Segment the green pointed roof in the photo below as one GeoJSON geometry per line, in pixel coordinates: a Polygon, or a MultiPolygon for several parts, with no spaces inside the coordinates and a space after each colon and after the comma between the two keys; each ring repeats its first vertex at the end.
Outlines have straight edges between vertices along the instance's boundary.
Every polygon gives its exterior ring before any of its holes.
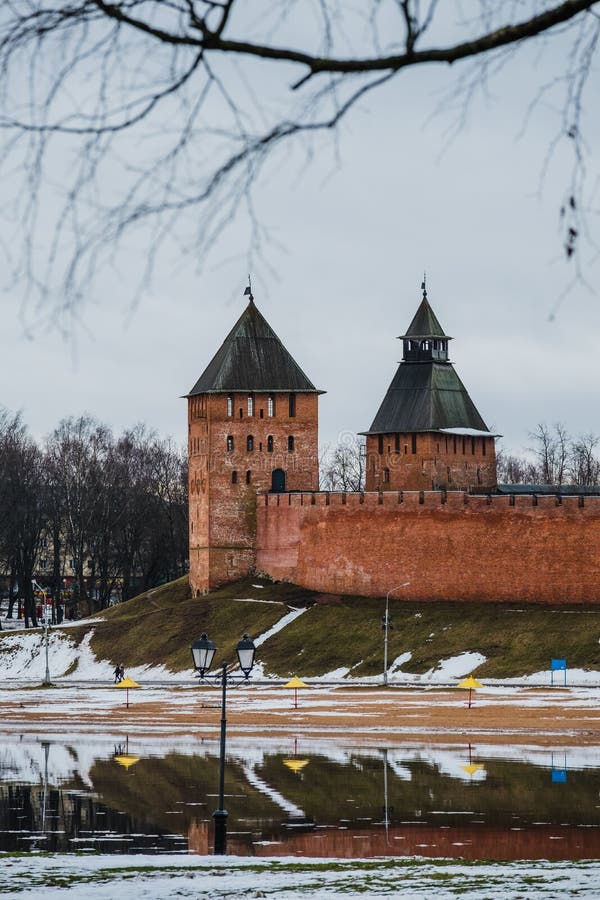
{"type": "Polygon", "coordinates": [[[413,364],[402,362],[399,366],[367,434],[391,434],[399,432],[407,433],[461,428],[490,433],[488,429],[451,363],[432,362],[413,364]]]}
{"type": "Polygon", "coordinates": [[[198,394],[243,391],[288,392],[319,392],[298,365],[257,308],[251,295],[249,304],[236,323],[211,361],[187,396],[193,396],[198,394]]]}
{"type": "Polygon", "coordinates": [[[427,337],[452,339],[446,335],[428,301],[426,292],[424,291],[423,298],[407,330],[406,334],[399,337],[404,338],[427,338],[427,337]]]}

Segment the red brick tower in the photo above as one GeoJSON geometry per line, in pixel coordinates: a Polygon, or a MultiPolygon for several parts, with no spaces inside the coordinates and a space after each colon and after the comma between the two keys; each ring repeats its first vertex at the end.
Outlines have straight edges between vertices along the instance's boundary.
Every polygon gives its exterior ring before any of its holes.
{"type": "Polygon", "coordinates": [[[452,339],[445,334],[428,301],[426,289],[423,281],[423,299],[403,339],[403,359],[367,434],[366,490],[470,490],[478,493],[496,490],[495,436],[489,431],[448,358],[448,342],[452,339]]]}
{"type": "Polygon", "coordinates": [[[318,391],[297,364],[256,307],[252,294],[249,303],[218,351],[188,395],[188,413],[190,584],[194,593],[201,593],[251,573],[255,564],[257,493],[266,491],[279,492],[318,489],[318,391]]]}

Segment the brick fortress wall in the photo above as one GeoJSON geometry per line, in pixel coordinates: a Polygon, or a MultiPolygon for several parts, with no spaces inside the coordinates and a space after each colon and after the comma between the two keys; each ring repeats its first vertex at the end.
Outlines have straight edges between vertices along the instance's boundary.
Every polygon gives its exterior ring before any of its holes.
{"type": "Polygon", "coordinates": [[[395,591],[393,596],[424,600],[563,602],[600,602],[600,497],[513,496],[474,496],[461,492],[404,492],[354,494],[296,493],[277,495],[267,494],[258,498],[257,521],[257,571],[278,580],[288,580],[311,589],[324,592],[382,596],[393,587],[408,581],[410,586],[395,591]]]}

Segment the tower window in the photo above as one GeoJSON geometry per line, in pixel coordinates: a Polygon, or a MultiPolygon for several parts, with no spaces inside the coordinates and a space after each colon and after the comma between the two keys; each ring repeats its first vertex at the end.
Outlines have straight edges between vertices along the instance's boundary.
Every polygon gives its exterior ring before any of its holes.
{"type": "Polygon", "coordinates": [[[396,432],[395,437],[395,452],[398,453],[400,452],[400,434],[396,432]]]}
{"type": "Polygon", "coordinates": [[[267,452],[273,452],[273,446],[274,444],[272,435],[268,435],[267,440],[267,452]]]}
{"type": "Polygon", "coordinates": [[[236,470],[232,471],[231,479],[231,483],[233,484],[237,484],[238,482],[238,474],[236,470]]]}
{"type": "Polygon", "coordinates": [[[272,418],[275,414],[275,400],[274,395],[269,395],[267,403],[267,415],[272,418]]]}
{"type": "Polygon", "coordinates": [[[383,442],[384,440],[383,435],[378,435],[378,452],[379,454],[383,454],[383,446],[384,446],[383,442]]]}
{"type": "Polygon", "coordinates": [[[288,452],[294,452],[295,447],[295,443],[294,436],[288,436],[288,452]]]}
{"type": "Polygon", "coordinates": [[[296,417],[296,393],[290,393],[289,398],[289,417],[296,417]]]}
{"type": "Polygon", "coordinates": [[[466,439],[464,436],[462,439],[462,454],[465,455],[466,451],[466,439]]]}
{"type": "Polygon", "coordinates": [[[475,437],[472,437],[471,440],[471,451],[472,455],[475,455],[476,441],[475,437]]]}
{"type": "Polygon", "coordinates": [[[453,438],[453,453],[456,454],[457,452],[457,439],[455,435],[453,438]]]}
{"type": "Polygon", "coordinates": [[[248,486],[251,482],[251,470],[247,470],[246,473],[246,484],[248,484],[248,486]]]}
{"type": "Polygon", "coordinates": [[[227,397],[227,416],[230,417],[233,415],[233,397],[230,393],[227,397]]]}
{"type": "Polygon", "coordinates": [[[486,455],[487,443],[486,439],[484,438],[482,438],[482,455],[484,456],[486,455]]]}
{"type": "Polygon", "coordinates": [[[390,479],[390,472],[389,468],[384,468],[383,473],[383,482],[385,483],[389,483],[390,479]]]}
{"type": "Polygon", "coordinates": [[[254,449],[254,439],[252,435],[248,435],[247,438],[247,451],[251,453],[254,449]]]}
{"type": "Polygon", "coordinates": [[[417,436],[414,432],[411,436],[411,450],[413,454],[417,454],[417,436]]]}
{"type": "Polygon", "coordinates": [[[234,438],[232,435],[228,435],[226,440],[227,450],[228,452],[232,452],[234,449],[234,438]]]}
{"type": "Polygon", "coordinates": [[[251,417],[254,415],[254,396],[251,394],[249,394],[247,400],[247,404],[248,416],[251,417]]]}
{"type": "Polygon", "coordinates": [[[241,407],[239,410],[239,417],[240,419],[243,418],[243,410],[241,407]]]}
{"type": "Polygon", "coordinates": [[[262,407],[259,412],[259,416],[261,420],[262,419],[264,418],[264,411],[262,407]]]}

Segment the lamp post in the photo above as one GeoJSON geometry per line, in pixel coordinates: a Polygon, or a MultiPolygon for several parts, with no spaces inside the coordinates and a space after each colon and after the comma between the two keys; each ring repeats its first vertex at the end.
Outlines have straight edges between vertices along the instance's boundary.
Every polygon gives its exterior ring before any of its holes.
{"type": "MultiPolygon", "coordinates": [[[[228,680],[231,680],[227,672],[228,663],[224,660],[221,665],[221,673],[215,677],[218,685],[220,679],[222,694],[220,741],[219,782],[218,791],[218,809],[212,814],[215,823],[214,846],[214,855],[222,855],[226,853],[227,841],[227,825],[228,813],[224,807],[224,789],[226,734],[226,701],[228,680]]],[[[200,673],[201,680],[203,680],[210,667],[217,648],[204,632],[200,639],[193,644],[191,648],[195,667],[200,673]]],[[[254,664],[255,646],[247,634],[244,634],[242,639],[236,646],[239,664],[244,674],[244,682],[248,679],[254,664]]]]}
{"type": "Polygon", "coordinates": [[[386,597],[385,614],[382,621],[382,626],[384,634],[384,651],[383,674],[383,685],[387,687],[388,683],[388,631],[390,626],[389,613],[389,598],[391,594],[403,587],[409,586],[411,582],[405,582],[404,584],[398,585],[387,592],[386,597]]]}
{"type": "Polygon", "coordinates": [[[42,593],[44,602],[43,609],[43,623],[45,639],[45,675],[43,683],[43,686],[50,686],[51,683],[49,669],[49,626],[47,612],[47,592],[34,580],[32,580],[32,586],[42,593]]]}

